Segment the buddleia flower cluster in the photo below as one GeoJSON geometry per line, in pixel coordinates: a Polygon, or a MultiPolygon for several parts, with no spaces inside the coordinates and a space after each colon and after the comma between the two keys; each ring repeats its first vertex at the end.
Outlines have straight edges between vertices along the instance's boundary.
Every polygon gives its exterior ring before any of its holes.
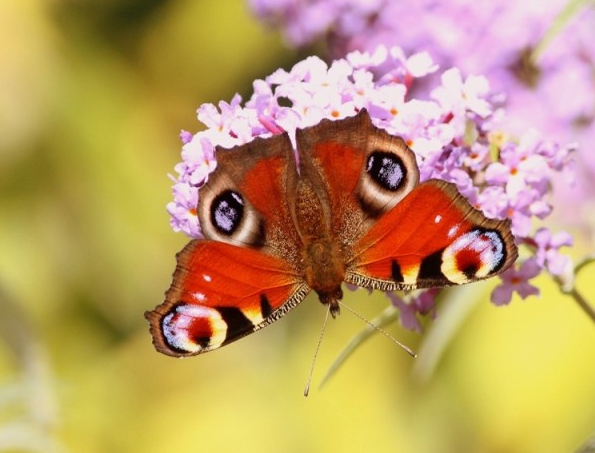
{"type": "MultiPolygon", "coordinates": [[[[407,52],[428,51],[441,67],[457,66],[464,73],[486,74],[495,92],[504,91],[516,122],[522,122],[514,132],[531,125],[555,134],[558,139],[569,133],[594,137],[592,125],[595,120],[595,82],[592,76],[595,65],[595,47],[591,44],[595,38],[595,7],[592,2],[559,0],[528,0],[511,7],[509,0],[454,0],[447,2],[428,0],[313,0],[297,3],[292,0],[247,0],[254,13],[264,21],[280,29],[290,46],[300,47],[322,39],[334,58],[354,50],[373,50],[379,45],[398,45],[407,52]],[[568,96],[568,87],[581,96],[568,96]],[[542,110],[534,110],[537,105],[543,106],[542,110]]],[[[587,161],[591,171],[595,171],[595,158],[587,161]]]]}
{"type": "MultiPolygon", "coordinates": [[[[324,118],[339,119],[354,115],[363,108],[367,109],[375,125],[391,134],[403,137],[416,155],[421,181],[436,178],[454,183],[465,197],[489,218],[511,218],[513,233],[521,250],[521,259],[499,277],[500,281],[491,294],[492,302],[499,305],[508,303],[516,292],[523,298],[540,292],[530,281],[544,272],[561,278],[572,270],[571,260],[559,250],[572,243],[572,237],[564,231],[551,231],[543,222],[553,212],[549,199],[552,178],[568,166],[573,149],[549,141],[532,129],[517,137],[510,136],[497,127],[505,116],[504,110],[495,107],[487,78],[480,76],[463,76],[458,68],[453,68],[440,72],[428,52],[407,55],[398,47],[379,47],[373,52],[353,52],[329,65],[317,57],[308,57],[288,70],[280,69],[263,79],[254,81],[252,95],[245,103],[238,94],[229,102],[222,101],[218,105],[204,104],[198,108],[198,120],[208,127],[199,133],[182,132],[182,162],[176,165],[173,189],[174,200],[167,206],[173,229],[194,238],[202,237],[196,209],[202,186],[216,167],[215,146],[228,148],[248,142],[258,136],[266,137],[286,131],[293,141],[296,129],[314,125],[324,118]],[[425,98],[413,96],[412,85],[429,77],[436,81],[425,98]]],[[[410,329],[421,330],[417,313],[432,313],[436,299],[443,290],[431,289],[410,294],[390,293],[389,298],[401,312],[401,323],[410,329]]]]}
{"type": "Polygon", "coordinates": [[[247,0],[255,14],[263,21],[280,30],[290,46],[299,47],[320,41],[333,59],[355,50],[373,50],[379,45],[398,45],[407,52],[428,51],[441,68],[458,67],[463,74],[481,74],[487,77],[493,92],[500,94],[508,112],[503,121],[507,132],[517,135],[530,128],[536,128],[548,134],[549,139],[562,143],[577,142],[576,184],[570,189],[564,179],[560,179],[556,197],[564,202],[558,205],[558,217],[593,241],[591,231],[595,228],[592,213],[595,208],[595,155],[592,151],[595,136],[595,3],[587,0],[527,0],[513,4],[508,0],[453,0],[446,2],[427,0],[311,0],[304,2],[289,0],[247,0]]]}

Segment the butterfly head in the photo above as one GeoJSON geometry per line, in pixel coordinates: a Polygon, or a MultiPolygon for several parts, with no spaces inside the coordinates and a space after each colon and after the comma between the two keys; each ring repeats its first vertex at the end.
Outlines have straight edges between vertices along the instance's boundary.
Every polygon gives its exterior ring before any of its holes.
{"type": "Polygon", "coordinates": [[[329,306],[330,313],[335,319],[340,312],[340,308],[339,303],[342,299],[343,293],[340,285],[331,291],[325,292],[320,291],[316,291],[319,297],[319,300],[324,304],[329,306]]]}

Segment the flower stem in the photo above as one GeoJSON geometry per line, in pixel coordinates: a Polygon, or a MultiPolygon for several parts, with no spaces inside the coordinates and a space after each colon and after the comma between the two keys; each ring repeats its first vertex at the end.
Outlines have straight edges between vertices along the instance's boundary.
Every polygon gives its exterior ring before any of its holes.
{"type": "Polygon", "coordinates": [[[581,308],[591,319],[595,324],[595,309],[589,302],[576,288],[575,282],[578,275],[586,266],[595,263],[595,254],[591,254],[586,256],[574,267],[572,279],[565,279],[558,277],[554,277],[554,279],[559,286],[561,292],[570,296],[574,299],[581,308]]]}
{"type": "Polygon", "coordinates": [[[555,19],[549,29],[545,34],[541,41],[537,44],[532,53],[531,57],[532,61],[536,64],[550,42],[561,32],[571,19],[577,15],[582,8],[590,6],[594,3],[593,0],[570,0],[555,19]]]}
{"type": "Polygon", "coordinates": [[[577,303],[590,318],[595,323],[595,310],[589,303],[585,297],[573,287],[570,291],[566,292],[569,295],[574,298],[577,303]]]}

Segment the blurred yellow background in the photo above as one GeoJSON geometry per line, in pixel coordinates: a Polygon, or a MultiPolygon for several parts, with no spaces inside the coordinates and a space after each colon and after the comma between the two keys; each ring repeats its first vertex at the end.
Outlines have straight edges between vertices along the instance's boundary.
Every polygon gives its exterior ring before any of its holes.
{"type": "MultiPolygon", "coordinates": [[[[195,109],[202,103],[230,99],[236,91],[248,98],[253,78],[264,77],[280,66],[287,68],[301,56],[284,48],[279,38],[251,17],[243,1],[149,0],[107,1],[59,0],[5,0],[0,3],[0,451],[17,452],[295,452],[564,452],[577,450],[595,431],[595,325],[546,277],[538,281],[544,295],[497,309],[487,301],[491,282],[460,293],[460,325],[445,346],[435,365],[424,368],[428,357],[413,359],[379,334],[363,344],[321,391],[316,386],[335,356],[365,324],[346,312],[328,327],[314,373],[313,387],[308,398],[302,396],[325,311],[313,296],[277,324],[220,350],[187,360],[176,360],[154,352],[142,312],[161,302],[175,265],[174,256],[187,240],[170,230],[165,205],[171,198],[168,174],[179,159],[179,129],[198,131],[195,109]],[[469,303],[468,292],[485,294],[483,303],[469,303]]],[[[382,294],[350,293],[345,302],[370,319],[388,304],[382,294]]],[[[395,337],[419,351],[426,337],[405,331],[395,324],[387,328],[395,337]]],[[[595,301],[595,267],[584,270],[577,287],[595,301]]],[[[593,246],[580,240],[577,249],[583,252],[593,246]]],[[[448,318],[439,316],[429,335],[448,318]]]]}

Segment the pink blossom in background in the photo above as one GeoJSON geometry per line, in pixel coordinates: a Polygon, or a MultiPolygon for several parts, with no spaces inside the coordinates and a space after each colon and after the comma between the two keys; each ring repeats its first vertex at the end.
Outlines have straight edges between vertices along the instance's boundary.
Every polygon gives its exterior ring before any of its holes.
{"type": "Polygon", "coordinates": [[[530,296],[539,294],[539,289],[528,282],[538,276],[541,271],[541,268],[535,259],[531,258],[525,261],[517,268],[510,268],[501,275],[502,283],[494,289],[491,296],[492,302],[496,305],[504,305],[510,303],[514,292],[518,293],[520,297],[524,299],[530,296]]]}
{"type": "Polygon", "coordinates": [[[539,265],[548,269],[551,274],[556,275],[562,275],[568,269],[571,264],[568,256],[560,254],[559,249],[563,247],[571,246],[573,242],[572,236],[565,232],[560,232],[553,235],[547,228],[540,228],[534,235],[535,242],[537,246],[536,259],[539,265]]]}
{"type": "MultiPolygon", "coordinates": [[[[553,209],[549,202],[552,181],[569,160],[572,148],[556,145],[533,130],[523,134],[517,142],[493,131],[493,120],[506,114],[491,103],[491,95],[487,79],[480,76],[463,76],[456,67],[435,75],[437,67],[426,53],[407,56],[401,49],[380,47],[372,53],[355,52],[329,65],[317,57],[308,57],[288,71],[280,69],[264,79],[254,81],[252,97],[244,104],[237,94],[230,103],[204,104],[198,108],[198,119],[208,128],[193,135],[182,132],[182,162],[176,165],[173,190],[174,200],[167,206],[173,229],[194,238],[202,237],[196,211],[200,190],[216,166],[216,152],[250,141],[255,136],[268,136],[285,130],[293,141],[296,129],[314,125],[324,118],[337,119],[354,115],[365,107],[375,124],[392,134],[404,137],[416,155],[422,180],[437,178],[453,182],[465,196],[489,217],[512,218],[514,233],[518,243],[529,245],[530,259],[542,271],[559,269],[564,257],[558,253],[558,248],[570,244],[568,233],[550,233],[545,228],[535,231],[533,224],[551,215],[553,209]],[[413,82],[430,78],[429,97],[423,100],[412,95],[413,82]]],[[[413,329],[420,328],[415,315],[431,313],[439,289],[421,292],[406,303],[394,294],[389,296],[402,313],[402,324],[413,329]]],[[[522,295],[532,293],[517,282],[517,276],[527,275],[526,265],[518,263],[514,275],[503,282],[494,301],[501,303],[517,290],[522,295]]]]}
{"type": "MultiPolygon", "coordinates": [[[[566,0],[530,0],[519,2],[508,0],[456,0],[445,2],[429,0],[324,0],[296,1],[248,0],[257,17],[281,29],[289,45],[302,46],[317,40],[326,40],[332,57],[337,58],[353,50],[373,50],[379,45],[398,45],[408,53],[428,52],[441,68],[457,67],[463,75],[484,74],[494,93],[501,93],[500,100],[506,103],[507,115],[497,124],[508,133],[518,136],[531,129],[537,129],[557,143],[576,143],[578,147],[577,183],[574,188],[566,177],[556,177],[558,197],[565,202],[560,205],[560,217],[566,222],[580,227],[593,216],[588,214],[595,208],[595,152],[591,149],[595,139],[595,4],[584,1],[537,54],[532,54],[570,3],[566,0]]],[[[416,87],[424,93],[431,89],[425,82],[416,87]]]]}
{"type": "Polygon", "coordinates": [[[417,315],[430,315],[432,318],[436,316],[435,309],[435,299],[441,290],[433,288],[434,289],[421,290],[411,297],[407,301],[399,295],[393,292],[386,293],[391,302],[399,311],[400,315],[399,319],[402,326],[409,330],[420,332],[423,330],[417,315]]]}

